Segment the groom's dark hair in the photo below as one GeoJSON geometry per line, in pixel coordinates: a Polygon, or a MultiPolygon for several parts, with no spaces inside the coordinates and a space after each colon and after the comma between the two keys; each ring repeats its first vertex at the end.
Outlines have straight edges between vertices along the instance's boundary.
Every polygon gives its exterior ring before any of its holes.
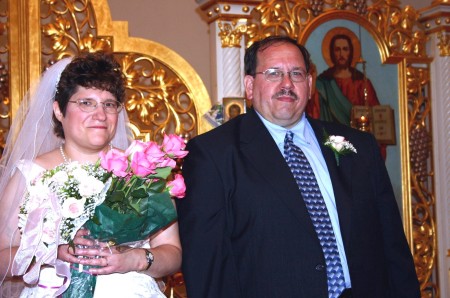
{"type": "Polygon", "coordinates": [[[247,49],[245,53],[244,59],[245,75],[255,76],[257,64],[257,54],[263,51],[269,47],[275,44],[281,44],[288,43],[293,45],[297,47],[301,53],[305,64],[306,72],[309,73],[310,67],[310,55],[307,49],[302,45],[301,45],[295,40],[287,36],[271,36],[264,39],[255,42],[247,49]]]}

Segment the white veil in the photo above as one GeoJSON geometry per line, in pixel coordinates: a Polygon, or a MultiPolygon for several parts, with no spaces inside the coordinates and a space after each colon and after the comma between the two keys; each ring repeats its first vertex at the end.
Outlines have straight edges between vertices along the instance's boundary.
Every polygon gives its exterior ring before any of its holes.
{"type": "MultiPolygon", "coordinates": [[[[2,158],[0,161],[0,233],[4,233],[7,229],[14,229],[17,233],[17,227],[8,227],[8,223],[10,223],[13,216],[18,216],[16,211],[18,206],[21,202],[25,189],[25,185],[24,181],[20,181],[14,196],[10,196],[4,195],[7,186],[10,179],[14,173],[16,164],[20,160],[33,160],[38,156],[59,147],[62,141],[54,134],[53,129],[54,125],[52,119],[54,98],[56,91],[56,87],[62,72],[65,68],[72,60],[71,58],[66,58],[59,61],[47,69],[43,74],[37,84],[33,86],[24,98],[14,119],[9,132],[2,158]]],[[[115,137],[112,141],[113,146],[122,149],[126,149],[130,142],[132,135],[128,123],[128,118],[124,108],[119,115],[115,137]]],[[[0,290],[5,277],[0,273],[0,290]]],[[[11,266],[12,260],[9,261],[9,271],[11,266]]],[[[0,260],[4,262],[7,260],[0,260]]]]}

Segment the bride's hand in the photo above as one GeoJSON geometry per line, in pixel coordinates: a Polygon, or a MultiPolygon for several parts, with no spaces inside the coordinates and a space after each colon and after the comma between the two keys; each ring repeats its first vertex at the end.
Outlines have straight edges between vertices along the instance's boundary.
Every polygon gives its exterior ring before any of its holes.
{"type": "Polygon", "coordinates": [[[147,264],[145,250],[140,248],[131,248],[121,246],[123,247],[103,247],[99,250],[97,254],[98,258],[93,260],[82,260],[82,264],[86,264],[90,265],[98,261],[99,268],[93,268],[89,269],[92,274],[99,274],[124,273],[132,271],[142,271],[147,268],[147,264]]]}
{"type": "Polygon", "coordinates": [[[80,257],[96,257],[97,249],[92,248],[88,249],[84,248],[80,248],[80,246],[91,247],[96,243],[93,240],[88,238],[90,232],[86,229],[81,229],[77,231],[77,232],[73,240],[73,245],[71,244],[59,245],[58,250],[58,259],[66,262],[75,263],[80,263],[80,257]]]}

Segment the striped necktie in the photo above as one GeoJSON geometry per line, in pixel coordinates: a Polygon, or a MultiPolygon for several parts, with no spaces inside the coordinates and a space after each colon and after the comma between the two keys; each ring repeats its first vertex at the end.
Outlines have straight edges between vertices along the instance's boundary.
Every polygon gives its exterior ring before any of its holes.
{"type": "Polygon", "coordinates": [[[340,258],[333,229],[326,205],[318,185],[316,178],[309,162],[301,149],[293,143],[293,133],[288,130],[284,142],[284,150],[285,158],[297,183],[314,226],[320,242],[325,258],[327,271],[328,289],[329,297],[334,298],[339,296],[345,288],[345,281],[340,258]]]}

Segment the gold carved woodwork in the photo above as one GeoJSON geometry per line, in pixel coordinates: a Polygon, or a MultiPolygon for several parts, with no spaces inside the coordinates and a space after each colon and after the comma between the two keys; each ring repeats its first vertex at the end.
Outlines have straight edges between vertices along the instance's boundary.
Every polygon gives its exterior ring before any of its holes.
{"type": "Polygon", "coordinates": [[[430,129],[430,124],[431,102],[426,90],[430,88],[430,73],[428,68],[412,63],[408,63],[406,67],[408,119],[410,168],[410,175],[412,206],[412,211],[411,216],[413,235],[413,249],[416,268],[423,294],[432,297],[431,294],[438,294],[438,289],[436,283],[432,282],[431,276],[436,263],[437,245],[435,221],[435,196],[433,192],[434,179],[433,170],[430,165],[430,160],[432,157],[432,141],[430,129]]]}
{"type": "Polygon", "coordinates": [[[231,47],[236,47],[240,48],[241,39],[247,30],[247,26],[243,24],[239,25],[238,26],[236,21],[232,21],[231,23],[219,21],[218,23],[219,31],[220,29],[219,36],[221,41],[222,47],[222,48],[231,47]]]}
{"type": "Polygon", "coordinates": [[[95,16],[91,2],[88,0],[83,1],[41,1],[40,13],[42,32],[41,44],[42,52],[42,63],[51,63],[59,60],[64,57],[77,55],[79,52],[90,51],[112,51],[112,36],[104,37],[97,37],[97,28],[95,16]]]}
{"type": "Polygon", "coordinates": [[[319,17],[324,20],[333,17],[333,13],[345,13],[347,19],[363,21],[369,23],[376,28],[381,37],[387,44],[390,56],[395,57],[411,56],[426,57],[425,47],[426,37],[418,22],[419,14],[412,7],[400,8],[398,0],[387,1],[379,0],[368,6],[365,0],[342,1],[338,0],[314,0],[310,2],[290,0],[281,1],[267,1],[261,4],[255,9],[258,13],[249,27],[247,34],[249,38],[249,44],[266,36],[273,35],[286,35],[298,40],[310,30],[313,23],[317,22],[316,18],[319,17]]]}
{"type": "Polygon", "coordinates": [[[420,21],[424,26],[428,35],[436,34],[437,39],[436,41],[436,45],[439,50],[439,56],[450,56],[450,11],[446,8],[448,8],[449,0],[436,0],[438,1],[433,1],[431,6],[426,9],[422,10],[420,21]]]}
{"type": "Polygon", "coordinates": [[[248,14],[255,5],[263,0],[252,0],[244,1],[234,0],[230,1],[214,0],[207,1],[197,1],[198,3],[202,2],[200,9],[205,12],[205,16],[209,24],[217,20],[234,20],[245,19],[249,17],[248,14]],[[240,2],[247,2],[245,4],[240,2]]]}
{"type": "Polygon", "coordinates": [[[195,110],[195,105],[191,94],[185,84],[176,76],[174,72],[165,65],[155,59],[136,54],[123,54],[119,55],[122,66],[122,70],[125,75],[127,90],[127,100],[125,107],[130,117],[132,124],[132,128],[136,137],[147,141],[152,140],[161,141],[164,134],[169,132],[184,136],[188,138],[197,134],[197,120],[195,110]]]}
{"type": "Polygon", "coordinates": [[[444,31],[438,33],[438,41],[439,39],[438,45],[437,45],[440,51],[440,55],[443,56],[450,56],[450,34],[448,34],[444,31]]]}

